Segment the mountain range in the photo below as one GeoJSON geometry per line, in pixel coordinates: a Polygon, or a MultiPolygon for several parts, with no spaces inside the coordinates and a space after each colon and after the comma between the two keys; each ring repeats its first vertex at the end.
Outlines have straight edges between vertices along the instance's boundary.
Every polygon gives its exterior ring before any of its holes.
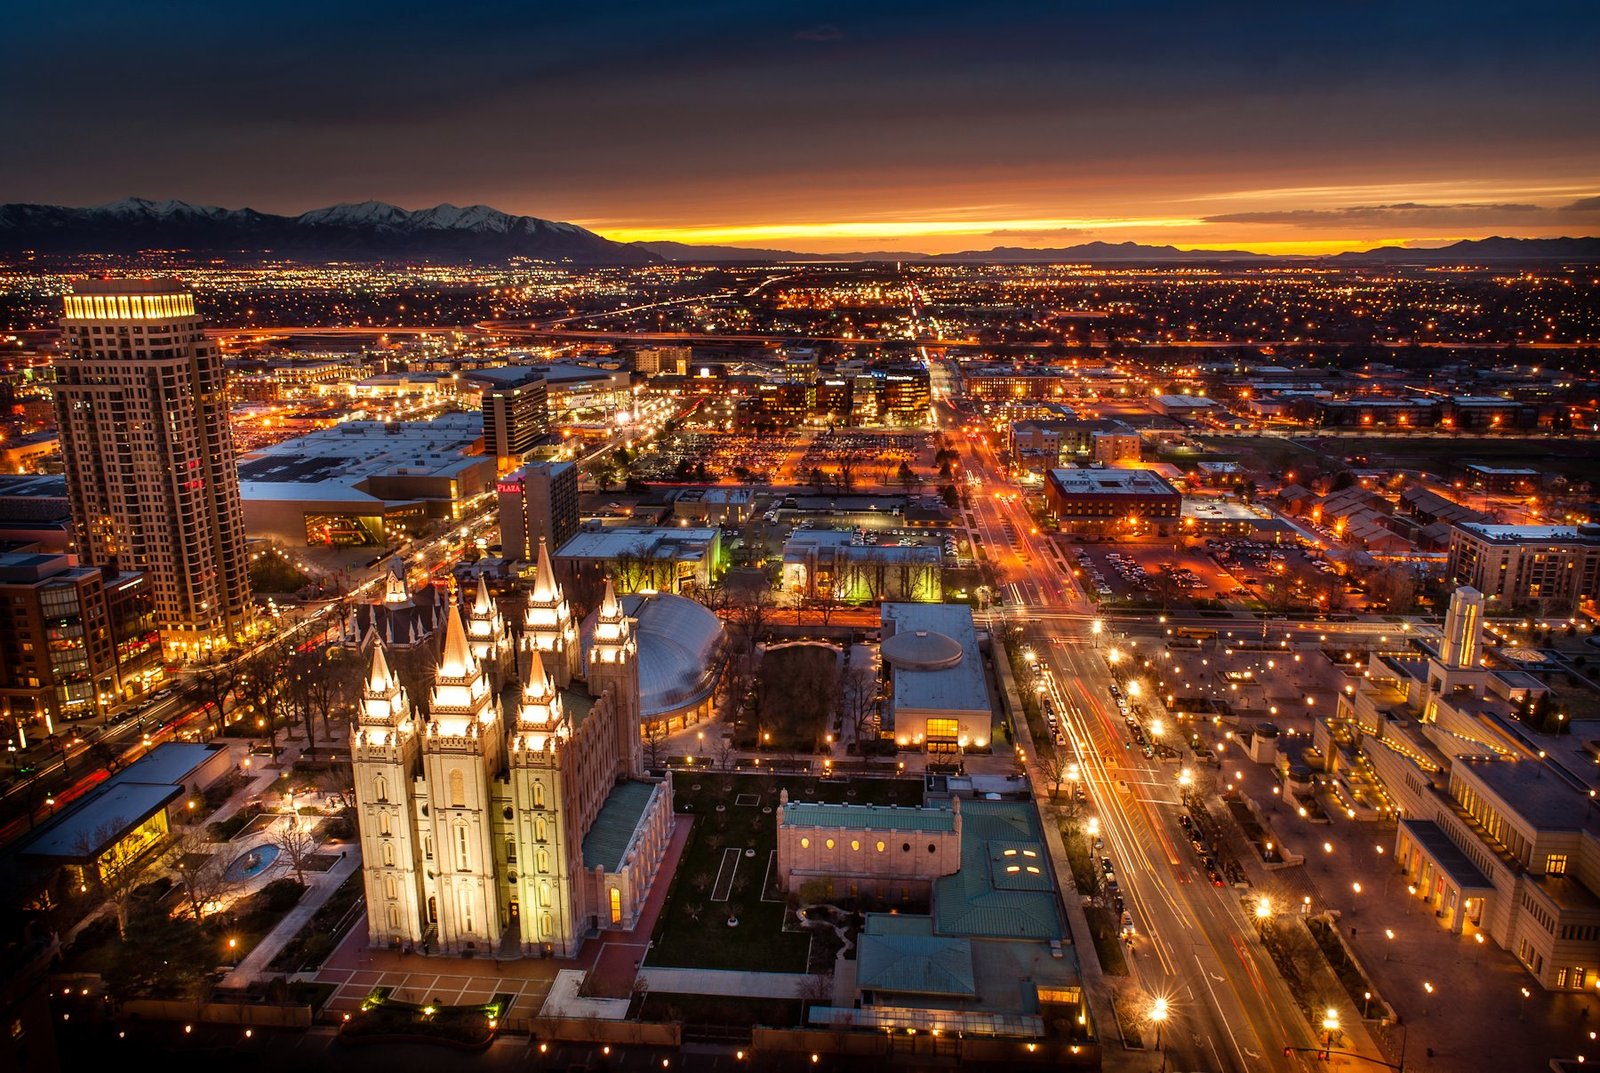
{"type": "Polygon", "coordinates": [[[672,242],[618,243],[574,224],[508,214],[483,205],[408,210],[377,201],[335,205],[291,216],[129,197],[109,204],[82,208],[20,203],[0,205],[0,256],[26,254],[61,256],[169,251],[240,261],[266,258],[357,261],[419,259],[449,262],[498,262],[517,257],[579,265],[637,265],[659,263],[739,263],[889,261],[1008,264],[1086,263],[1091,264],[1302,263],[1313,259],[1348,265],[1406,265],[1511,264],[1537,262],[1600,262],[1600,237],[1529,239],[1494,237],[1428,249],[1387,247],[1317,259],[1259,254],[1241,250],[1213,251],[1098,241],[1057,248],[998,247],[941,254],[878,252],[822,254],[731,246],[698,246],[672,242]]]}
{"type": "Polygon", "coordinates": [[[326,260],[430,259],[444,261],[501,261],[514,257],[580,264],[648,264],[660,260],[652,255],[602,237],[573,224],[507,214],[483,205],[461,207],[445,204],[413,212],[379,201],[329,206],[293,217],[169,201],[130,198],[86,209],[30,204],[0,204],[0,252],[60,255],[178,251],[232,259],[271,257],[326,260]]]}

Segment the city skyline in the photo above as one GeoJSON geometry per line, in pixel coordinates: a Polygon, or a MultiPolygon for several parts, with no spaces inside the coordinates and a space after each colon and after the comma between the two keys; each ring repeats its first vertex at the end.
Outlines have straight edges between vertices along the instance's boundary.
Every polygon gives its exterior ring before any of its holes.
{"type": "Polygon", "coordinates": [[[427,11],[286,13],[238,45],[239,17],[200,11],[155,24],[111,11],[85,25],[41,9],[14,16],[6,89],[32,106],[10,117],[8,143],[31,167],[0,184],[0,200],[94,205],[134,194],[293,214],[323,204],[379,199],[411,207],[454,201],[577,223],[614,240],[773,246],[805,252],[946,252],[1000,245],[1047,247],[1099,240],[1311,254],[1502,235],[1552,237],[1600,231],[1600,131],[1592,112],[1597,21],[1578,5],[1535,5],[1508,23],[1490,6],[1319,13],[1156,5],[1114,12],[1028,3],[975,13],[956,5],[782,5],[732,12],[710,5],[629,11],[626,18],[471,9],[418,35],[427,11]],[[70,145],[111,125],[126,133],[116,168],[77,168],[70,145]],[[77,77],[38,94],[66,39],[72,41],[77,77]],[[192,61],[154,73],[138,57],[175,42],[192,61]],[[171,148],[176,123],[190,145],[171,148]]]}

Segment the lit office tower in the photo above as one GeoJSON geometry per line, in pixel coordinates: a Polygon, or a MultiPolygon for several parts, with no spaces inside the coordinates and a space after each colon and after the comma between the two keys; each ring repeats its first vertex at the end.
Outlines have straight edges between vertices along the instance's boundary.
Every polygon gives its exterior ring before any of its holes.
{"type": "Polygon", "coordinates": [[[191,293],[173,279],[86,280],[64,299],[65,352],[57,359],[55,395],[77,550],[84,563],[144,571],[149,579],[156,621],[171,654],[194,656],[237,639],[249,620],[250,596],[242,512],[222,357],[206,336],[191,293]]]}

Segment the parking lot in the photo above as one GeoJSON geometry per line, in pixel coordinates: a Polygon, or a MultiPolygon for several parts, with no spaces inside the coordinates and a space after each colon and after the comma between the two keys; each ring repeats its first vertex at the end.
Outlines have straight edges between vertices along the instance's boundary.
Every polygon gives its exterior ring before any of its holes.
{"type": "Polygon", "coordinates": [[[1229,571],[1198,549],[1179,547],[1164,542],[1155,544],[1069,545],[1068,553],[1074,569],[1080,571],[1080,580],[1103,600],[1140,600],[1160,602],[1172,607],[1184,607],[1199,599],[1230,599],[1241,585],[1229,571]],[[1156,578],[1165,568],[1175,582],[1170,592],[1163,592],[1161,584],[1156,578]]]}

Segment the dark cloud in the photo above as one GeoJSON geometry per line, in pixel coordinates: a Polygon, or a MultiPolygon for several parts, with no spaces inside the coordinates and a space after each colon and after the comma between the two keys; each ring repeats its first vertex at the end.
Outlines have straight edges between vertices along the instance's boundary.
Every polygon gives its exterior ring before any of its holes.
{"type": "Polygon", "coordinates": [[[1539,226],[1557,222],[1558,218],[1590,214],[1600,223],[1600,198],[1588,198],[1560,208],[1549,208],[1531,204],[1504,203],[1494,204],[1467,203],[1451,204],[1403,203],[1332,208],[1244,212],[1207,216],[1204,222],[1216,224],[1260,224],[1324,230],[1335,233],[1350,229],[1443,228],[1468,229],[1502,226],[1539,226]]]}
{"type": "Polygon", "coordinates": [[[844,38],[845,34],[838,26],[830,23],[824,23],[798,31],[793,35],[795,40],[811,42],[827,42],[840,40],[844,38]]]}

